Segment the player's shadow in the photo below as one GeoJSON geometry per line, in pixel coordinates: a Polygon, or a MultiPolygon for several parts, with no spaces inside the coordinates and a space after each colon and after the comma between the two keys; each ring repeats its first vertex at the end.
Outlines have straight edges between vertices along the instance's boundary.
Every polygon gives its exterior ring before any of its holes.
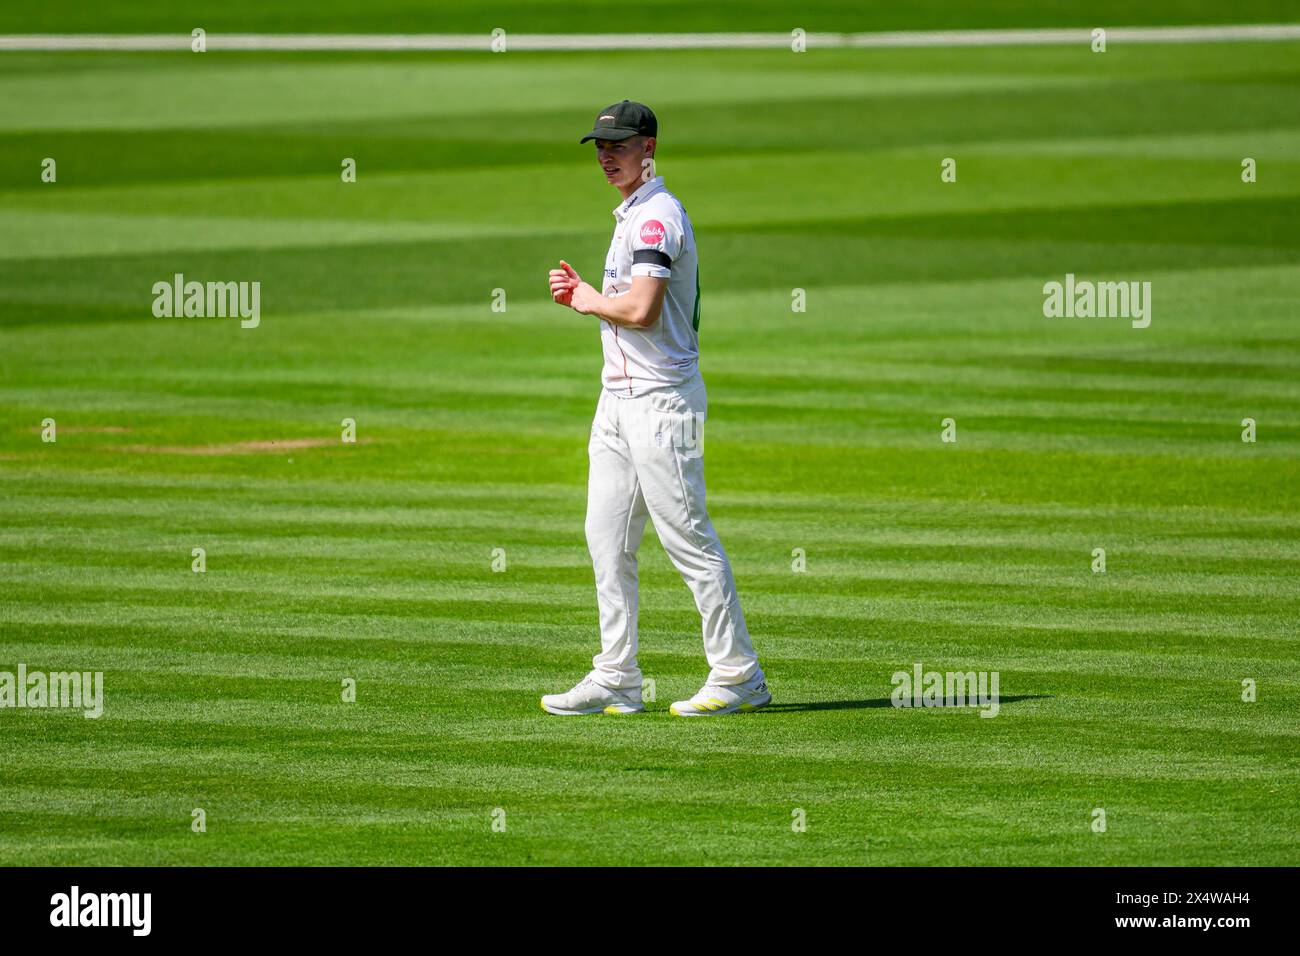
{"type": "MultiPolygon", "coordinates": [[[[893,706],[891,697],[874,699],[779,703],[771,703],[758,712],[793,712],[856,709],[888,708],[893,706]]],[[[1052,695],[1003,695],[998,698],[999,706],[1026,700],[1051,699],[1052,695]]],[[[974,707],[974,703],[967,706],[974,707]]]]}

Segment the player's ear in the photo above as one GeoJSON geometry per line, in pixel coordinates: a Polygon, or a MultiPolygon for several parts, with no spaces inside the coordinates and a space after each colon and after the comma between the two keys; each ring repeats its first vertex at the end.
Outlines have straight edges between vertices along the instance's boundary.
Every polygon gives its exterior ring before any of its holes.
{"type": "Polygon", "coordinates": [[[644,143],[644,151],[646,156],[653,157],[655,152],[656,144],[656,137],[646,137],[644,143]]]}

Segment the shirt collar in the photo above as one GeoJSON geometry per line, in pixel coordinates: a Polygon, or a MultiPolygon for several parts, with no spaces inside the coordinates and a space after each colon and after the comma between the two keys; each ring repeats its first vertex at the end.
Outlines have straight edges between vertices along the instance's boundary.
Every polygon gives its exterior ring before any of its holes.
{"type": "Polygon", "coordinates": [[[663,189],[664,185],[662,176],[655,176],[642,185],[630,196],[613,209],[613,216],[620,222],[624,221],[632,208],[641,203],[651,195],[663,189]]]}

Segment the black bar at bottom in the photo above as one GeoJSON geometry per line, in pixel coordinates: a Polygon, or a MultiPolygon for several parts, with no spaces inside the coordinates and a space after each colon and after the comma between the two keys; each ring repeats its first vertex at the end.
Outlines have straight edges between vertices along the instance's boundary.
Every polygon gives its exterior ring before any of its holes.
{"type": "Polygon", "coordinates": [[[1284,869],[1017,869],[1013,868],[875,869],[650,869],[10,868],[0,870],[0,915],[6,939],[78,935],[79,941],[148,938],[180,943],[283,939],[292,943],[374,941],[375,933],[422,932],[471,929],[545,948],[585,932],[627,940],[627,934],[667,946],[701,944],[700,930],[712,926],[722,939],[787,923],[813,943],[831,931],[850,931],[866,942],[900,930],[910,946],[939,931],[947,942],[1004,939],[1020,931],[1051,932],[1057,938],[1188,936],[1229,943],[1259,929],[1278,931],[1288,922],[1281,909],[1295,871],[1284,869]],[[677,941],[670,931],[683,918],[697,927],[677,941]],[[969,934],[948,934],[963,926],[969,934]]]}

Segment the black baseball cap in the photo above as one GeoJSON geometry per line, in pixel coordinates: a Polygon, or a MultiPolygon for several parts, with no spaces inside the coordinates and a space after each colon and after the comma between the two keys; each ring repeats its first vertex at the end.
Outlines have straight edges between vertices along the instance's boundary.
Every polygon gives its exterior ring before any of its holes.
{"type": "Polygon", "coordinates": [[[580,144],[595,139],[617,141],[640,135],[653,137],[657,136],[657,120],[652,110],[646,105],[628,100],[604,108],[597,117],[591,132],[581,139],[580,144]]]}

